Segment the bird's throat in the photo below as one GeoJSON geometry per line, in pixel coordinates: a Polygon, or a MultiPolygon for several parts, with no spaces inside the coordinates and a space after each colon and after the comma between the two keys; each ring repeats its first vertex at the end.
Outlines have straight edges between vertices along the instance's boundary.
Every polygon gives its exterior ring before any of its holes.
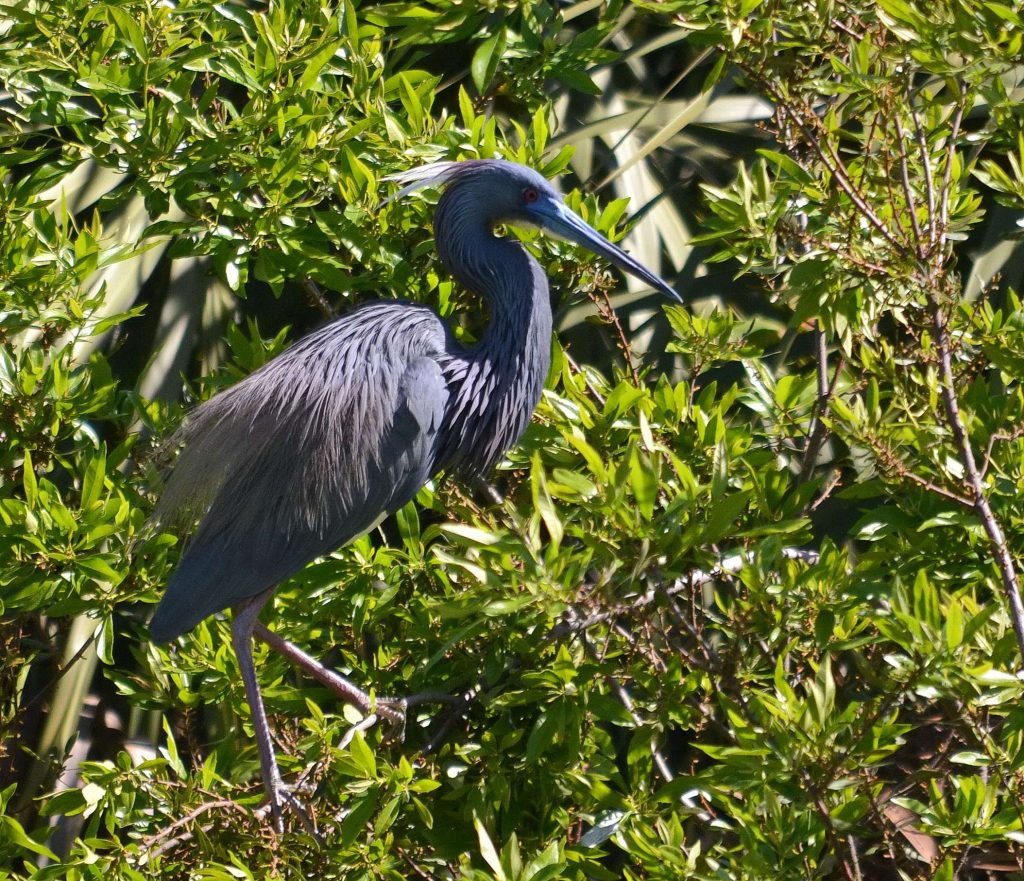
{"type": "Polygon", "coordinates": [[[445,264],[462,284],[487,301],[491,318],[479,343],[451,360],[447,371],[452,412],[448,425],[456,426],[445,445],[444,467],[472,476],[485,476],[524,432],[540,399],[550,364],[552,317],[547,280],[537,261],[517,242],[493,236],[488,230],[477,238],[472,264],[446,259],[445,264]]]}

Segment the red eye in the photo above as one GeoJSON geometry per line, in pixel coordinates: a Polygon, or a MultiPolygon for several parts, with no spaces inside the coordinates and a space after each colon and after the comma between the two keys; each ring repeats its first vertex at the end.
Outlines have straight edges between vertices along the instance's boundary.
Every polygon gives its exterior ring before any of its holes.
{"type": "Polygon", "coordinates": [[[523,201],[527,204],[535,203],[539,198],[539,193],[534,187],[527,187],[523,192],[523,201]]]}

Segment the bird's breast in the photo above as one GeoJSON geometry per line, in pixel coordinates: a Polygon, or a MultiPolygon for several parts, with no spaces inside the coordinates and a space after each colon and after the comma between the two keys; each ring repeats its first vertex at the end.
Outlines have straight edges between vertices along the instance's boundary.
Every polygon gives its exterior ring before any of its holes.
{"type": "Polygon", "coordinates": [[[549,350],[545,348],[542,356],[526,364],[523,355],[504,363],[482,357],[464,359],[443,365],[449,385],[449,404],[441,450],[440,467],[470,477],[485,476],[523,434],[539,401],[548,367],[549,350]]]}

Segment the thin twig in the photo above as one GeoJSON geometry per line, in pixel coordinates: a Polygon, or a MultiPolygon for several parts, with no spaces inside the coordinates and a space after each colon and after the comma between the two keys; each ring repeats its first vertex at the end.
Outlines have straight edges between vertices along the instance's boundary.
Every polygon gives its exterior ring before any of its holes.
{"type": "Polygon", "coordinates": [[[865,35],[861,33],[858,33],[852,29],[844,22],[838,18],[833,18],[831,21],[832,26],[836,29],[841,31],[859,42],[865,40],[865,35]]]}
{"type": "Polygon", "coordinates": [[[358,722],[351,726],[339,742],[338,749],[344,749],[348,748],[357,732],[365,732],[374,726],[378,721],[378,716],[374,713],[370,713],[358,722]]]}
{"type": "Polygon", "coordinates": [[[337,313],[323,294],[317,284],[311,278],[304,278],[301,284],[303,288],[309,296],[312,301],[326,318],[332,319],[337,318],[337,313]]]}
{"type": "Polygon", "coordinates": [[[905,145],[907,140],[898,112],[895,116],[895,125],[898,138],[900,175],[902,185],[916,245],[918,256],[923,259],[925,252],[923,237],[917,217],[917,208],[910,182],[906,150],[905,145]]]}
{"type": "Polygon", "coordinates": [[[1020,425],[1011,432],[1006,432],[998,431],[994,432],[990,435],[987,443],[980,470],[981,477],[984,478],[990,466],[992,453],[996,443],[1000,441],[1012,441],[1024,436],[1024,425],[1020,425]]]}
{"type": "Polygon", "coordinates": [[[467,709],[475,703],[488,685],[485,679],[481,678],[475,686],[455,698],[452,709],[440,726],[430,739],[419,751],[418,755],[425,756],[435,751],[445,739],[450,730],[458,720],[463,718],[467,709]]]}
{"type": "MultiPolygon", "coordinates": [[[[902,245],[877,215],[853,183],[841,158],[829,142],[823,142],[786,102],[784,98],[772,84],[758,77],[760,83],[771,95],[782,113],[788,116],[803,134],[807,142],[818,155],[824,165],[839,185],[863,215],[891,246],[898,250],[902,250],[902,245]]],[[[821,122],[813,112],[805,107],[805,112],[815,126],[820,126],[821,122]]]]}
{"type": "Polygon", "coordinates": [[[921,124],[919,115],[914,105],[912,97],[908,94],[908,102],[915,128],[915,134],[921,157],[925,179],[925,188],[928,206],[928,248],[926,252],[930,253],[935,248],[937,231],[936,200],[929,153],[926,138],[921,124]]]}
{"type": "MultiPolygon", "coordinates": [[[[148,851],[152,849],[153,845],[190,823],[207,811],[229,808],[248,815],[249,811],[232,799],[218,799],[205,802],[201,804],[187,814],[174,821],[160,830],[144,839],[141,846],[148,851]]],[[[190,840],[194,837],[194,833],[189,832],[164,842],[160,847],[150,853],[150,857],[159,856],[171,849],[179,843],[190,840]]],[[[210,828],[211,824],[203,829],[210,828]]]]}
{"type": "Polygon", "coordinates": [[[97,629],[86,639],[73,655],[57,672],[52,679],[45,683],[35,695],[21,706],[19,711],[23,713],[32,707],[46,696],[51,693],[52,689],[82,658],[91,645],[96,641],[99,631],[99,624],[97,629]]]}
{"type": "Polygon", "coordinates": [[[819,400],[826,398],[832,392],[828,377],[828,355],[827,340],[820,321],[818,321],[814,331],[817,360],[816,367],[816,375],[819,400]]]}
{"type": "Polygon", "coordinates": [[[1022,657],[1024,657],[1024,605],[1021,600],[1018,578],[1014,562],[1001,527],[994,515],[984,490],[983,480],[976,463],[973,450],[959,406],[951,363],[951,349],[946,316],[933,290],[928,289],[927,293],[940,367],[940,391],[947,417],[969,485],[973,493],[973,505],[985,530],[994,553],[1009,606],[1011,619],[1022,657]]]}
{"type": "MultiPolygon", "coordinates": [[[[643,719],[636,713],[634,702],[625,687],[616,679],[609,674],[606,679],[635,724],[639,726],[643,725],[643,719]]],[[[675,776],[669,767],[668,763],[658,748],[652,735],[650,747],[653,760],[659,772],[666,783],[672,782],[675,776]]],[[[592,659],[599,662],[599,657],[587,635],[583,633],[580,637],[585,650],[592,659]]]]}
{"type": "Polygon", "coordinates": [[[435,876],[429,873],[419,866],[402,847],[395,845],[395,850],[403,860],[407,863],[417,876],[428,881],[436,881],[435,876]]]}
{"type": "Polygon", "coordinates": [[[863,881],[863,876],[861,871],[857,844],[857,840],[854,835],[850,834],[847,839],[851,856],[852,866],[854,873],[854,878],[858,881],[863,881]]]}
{"type": "Polygon", "coordinates": [[[599,314],[602,319],[613,326],[617,334],[619,347],[634,385],[640,385],[640,377],[634,361],[631,346],[620,321],[611,303],[608,293],[602,289],[598,295],[588,293],[588,295],[597,308],[599,314]]]}
{"type": "Polygon", "coordinates": [[[952,169],[956,144],[965,109],[965,102],[967,90],[966,83],[960,82],[960,101],[957,105],[951,125],[947,147],[943,182],[940,190],[939,203],[939,244],[945,240],[952,169]]]}
{"type": "MultiPolygon", "coordinates": [[[[735,575],[755,559],[755,551],[746,551],[721,557],[716,566],[709,570],[695,569],[677,578],[669,584],[663,584],[649,589],[633,598],[630,602],[619,604],[614,608],[582,618],[574,616],[555,625],[545,636],[545,640],[553,640],[584,632],[594,626],[610,619],[642,608],[652,603],[661,596],[671,596],[690,592],[696,587],[710,583],[726,575],[735,575]]],[[[780,552],[785,559],[798,560],[814,566],[820,558],[817,550],[784,546],[780,552]]]]}
{"type": "Polygon", "coordinates": [[[813,511],[817,510],[819,506],[825,502],[830,496],[842,479],[842,473],[838,468],[834,468],[828,481],[814,501],[809,505],[808,510],[813,511]]]}
{"type": "Polygon", "coordinates": [[[841,840],[833,819],[832,814],[820,791],[810,773],[806,768],[801,768],[799,773],[803,780],[805,789],[811,794],[812,801],[818,812],[825,827],[826,835],[831,839],[833,852],[838,859],[848,881],[857,881],[857,875],[851,867],[847,859],[842,856],[839,844],[841,840]]]}
{"type": "Polygon", "coordinates": [[[601,408],[605,408],[606,399],[593,383],[590,378],[589,374],[572,356],[567,350],[563,352],[566,360],[574,372],[583,376],[587,389],[601,408]]]}
{"type": "Polygon", "coordinates": [[[920,486],[933,494],[939,495],[969,509],[973,509],[975,506],[971,499],[951,491],[908,470],[904,470],[900,472],[900,476],[920,486]]]}
{"type": "Polygon", "coordinates": [[[817,354],[817,371],[818,393],[813,415],[811,431],[804,449],[804,454],[798,479],[799,484],[805,482],[812,472],[827,432],[824,417],[828,410],[830,401],[838,382],[839,375],[845,363],[843,355],[839,353],[831,382],[828,378],[828,354],[826,337],[819,321],[815,330],[815,339],[817,354]]]}
{"type": "Polygon", "coordinates": [[[873,262],[857,256],[850,251],[848,247],[844,248],[837,243],[811,240],[815,246],[821,247],[841,257],[861,269],[867,274],[889,277],[893,275],[892,267],[873,262]]]}
{"type": "Polygon", "coordinates": [[[947,499],[969,509],[973,510],[975,506],[973,500],[919,475],[910,470],[898,454],[887,446],[882,439],[869,432],[863,435],[865,441],[869,445],[883,467],[889,469],[901,478],[905,479],[923,488],[929,492],[947,499]]]}

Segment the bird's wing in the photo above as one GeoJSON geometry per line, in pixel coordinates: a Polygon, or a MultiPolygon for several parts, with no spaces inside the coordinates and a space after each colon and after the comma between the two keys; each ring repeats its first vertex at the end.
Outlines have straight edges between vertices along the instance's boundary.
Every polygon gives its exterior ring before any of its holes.
{"type": "Polygon", "coordinates": [[[435,470],[437,441],[449,394],[438,360],[448,344],[446,329],[435,312],[407,304],[381,303],[359,309],[309,336],[235,386],[200,406],[171,443],[182,448],[154,517],[158,523],[188,525],[200,519],[151,625],[153,637],[161,642],[186,631],[208,615],[264,591],[295,573],[311,560],[346,543],[410,500],[435,470]]]}

